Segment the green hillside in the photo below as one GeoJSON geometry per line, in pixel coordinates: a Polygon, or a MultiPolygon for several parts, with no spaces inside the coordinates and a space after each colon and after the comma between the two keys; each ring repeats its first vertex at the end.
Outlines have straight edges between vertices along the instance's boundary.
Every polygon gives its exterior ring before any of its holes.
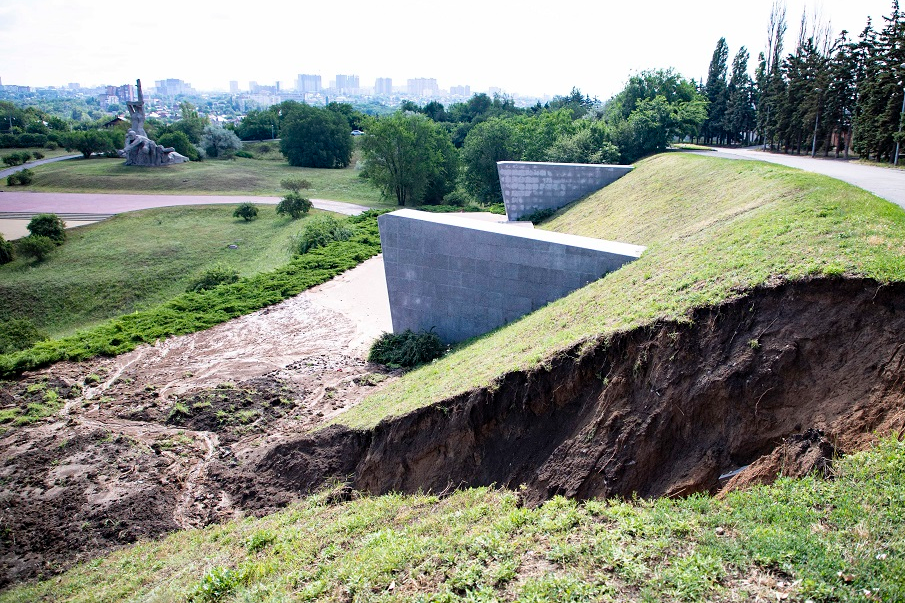
{"type": "Polygon", "coordinates": [[[380,420],[490,384],[508,372],[537,367],[552,355],[583,341],[595,341],[617,331],[634,328],[661,318],[682,320],[693,307],[716,303],[777,279],[801,279],[816,275],[859,275],[883,281],[905,281],[905,210],[860,189],[827,177],[762,162],[738,161],[675,153],[655,156],[638,163],[633,172],[593,195],[560,211],[542,228],[648,246],[641,259],[493,333],[464,344],[447,357],[412,372],[340,417],[335,422],[362,428],[373,426],[380,420]]]}

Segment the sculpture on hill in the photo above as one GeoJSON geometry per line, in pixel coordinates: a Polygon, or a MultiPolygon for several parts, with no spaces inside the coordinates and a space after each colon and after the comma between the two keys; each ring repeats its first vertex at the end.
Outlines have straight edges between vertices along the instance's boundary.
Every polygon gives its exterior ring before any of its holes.
{"type": "Polygon", "coordinates": [[[136,80],[138,100],[126,102],[131,117],[131,127],[126,136],[124,148],[118,151],[118,155],[126,159],[125,165],[152,166],[168,165],[186,162],[188,158],[176,152],[173,147],[163,147],[149,138],[144,128],[145,118],[143,95],[140,80],[136,80]]]}

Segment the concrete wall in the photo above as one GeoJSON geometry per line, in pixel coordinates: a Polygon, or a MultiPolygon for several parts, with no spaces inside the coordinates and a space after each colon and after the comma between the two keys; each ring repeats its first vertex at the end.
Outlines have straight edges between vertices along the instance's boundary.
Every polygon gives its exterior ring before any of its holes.
{"type": "Polygon", "coordinates": [[[497,164],[507,216],[509,220],[514,221],[543,209],[558,209],[612,183],[632,170],[633,166],[504,161],[497,164]]]}
{"type": "Polygon", "coordinates": [[[432,329],[446,342],[452,343],[485,333],[535,310],[638,258],[644,247],[467,219],[448,214],[436,214],[405,209],[383,215],[378,218],[394,333],[432,329]]]}

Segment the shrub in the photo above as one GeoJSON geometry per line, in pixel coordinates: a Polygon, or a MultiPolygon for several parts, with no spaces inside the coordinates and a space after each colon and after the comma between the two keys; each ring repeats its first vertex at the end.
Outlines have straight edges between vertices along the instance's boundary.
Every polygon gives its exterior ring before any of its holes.
{"type": "Polygon", "coordinates": [[[49,213],[35,215],[26,227],[32,235],[46,237],[52,240],[55,244],[60,245],[66,240],[65,223],[60,217],[55,214],[49,213]]]}
{"type": "Polygon", "coordinates": [[[166,133],[160,136],[157,142],[166,148],[171,146],[178,153],[186,157],[191,161],[198,161],[200,157],[199,151],[191,142],[187,135],[184,132],[178,131],[166,133]]]}
{"type": "Polygon", "coordinates": [[[11,167],[22,165],[23,161],[19,153],[13,153],[3,157],[3,163],[11,167]]]}
{"type": "Polygon", "coordinates": [[[312,206],[312,202],[308,199],[303,197],[297,192],[290,192],[280,201],[276,207],[276,211],[278,215],[289,215],[293,220],[298,219],[308,213],[312,206]]]}
{"type": "Polygon", "coordinates": [[[44,146],[45,149],[51,150],[55,150],[60,147],[56,141],[48,140],[48,141],[44,146]]]}
{"type": "Polygon", "coordinates": [[[233,214],[233,217],[244,219],[246,221],[250,221],[256,218],[258,214],[258,208],[249,203],[241,203],[236,209],[233,214]]]}
{"type": "Polygon", "coordinates": [[[35,133],[24,133],[19,136],[19,144],[23,147],[35,147],[42,146],[47,143],[48,139],[47,135],[35,133]]]}
{"type": "Polygon", "coordinates": [[[298,193],[302,190],[310,189],[311,184],[308,180],[300,178],[286,178],[281,180],[280,186],[285,189],[293,192],[298,193]]]}
{"type": "Polygon", "coordinates": [[[205,290],[210,289],[222,284],[236,283],[239,279],[239,274],[237,270],[231,267],[221,264],[216,264],[202,273],[187,289],[188,292],[205,290]]]}
{"type": "Polygon", "coordinates": [[[48,335],[39,329],[29,319],[8,319],[10,320],[0,321],[0,354],[6,354],[30,348],[37,342],[48,339],[48,335]]]}
{"type": "Polygon", "coordinates": [[[250,159],[255,159],[255,156],[251,153],[247,151],[241,150],[234,152],[234,157],[250,159]]]}
{"type": "Polygon", "coordinates": [[[313,217],[307,221],[303,230],[293,241],[293,246],[299,254],[304,254],[313,249],[325,246],[334,241],[344,241],[350,239],[354,232],[344,221],[327,215],[313,217]]]}
{"type": "Polygon", "coordinates": [[[0,234],[0,265],[2,265],[11,262],[15,256],[13,246],[11,242],[5,240],[2,234],[0,234]]]}
{"type": "Polygon", "coordinates": [[[39,160],[44,158],[45,156],[42,152],[38,151],[34,151],[33,153],[32,151],[32,155],[35,160],[39,160]]]}
{"type": "Polygon", "coordinates": [[[7,177],[7,183],[9,186],[20,185],[28,185],[32,183],[34,179],[34,173],[29,169],[23,169],[18,172],[11,174],[7,177]]]}
{"type": "Polygon", "coordinates": [[[383,333],[375,342],[369,351],[368,361],[387,365],[403,367],[412,367],[429,362],[444,355],[448,349],[433,331],[421,332],[416,333],[407,329],[402,334],[383,333]]]}
{"type": "Polygon", "coordinates": [[[553,216],[556,212],[556,210],[552,208],[545,208],[543,209],[539,209],[528,215],[520,217],[518,221],[529,221],[536,225],[553,216]]]}
{"type": "Polygon", "coordinates": [[[17,248],[18,253],[23,256],[33,258],[39,262],[44,260],[56,246],[55,242],[48,237],[40,235],[31,235],[22,239],[18,243],[17,248]]]}

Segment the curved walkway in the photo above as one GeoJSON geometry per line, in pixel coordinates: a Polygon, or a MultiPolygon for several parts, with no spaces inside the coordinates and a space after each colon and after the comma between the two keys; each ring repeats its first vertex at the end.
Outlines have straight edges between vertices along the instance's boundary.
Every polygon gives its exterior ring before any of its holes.
{"type": "MultiPolygon", "coordinates": [[[[50,163],[81,157],[81,154],[74,154],[70,155],[67,155],[46,159],[31,161],[26,164],[0,170],[0,178],[4,179],[8,176],[23,169],[30,168],[50,163]]],[[[8,149],[14,151],[17,149],[8,149]]]]}
{"type": "Polygon", "coordinates": [[[859,187],[905,208],[905,170],[860,164],[851,161],[828,158],[812,158],[808,156],[787,155],[748,148],[746,149],[719,149],[715,151],[698,152],[705,155],[733,159],[757,160],[775,163],[829,176],[859,187]]]}

